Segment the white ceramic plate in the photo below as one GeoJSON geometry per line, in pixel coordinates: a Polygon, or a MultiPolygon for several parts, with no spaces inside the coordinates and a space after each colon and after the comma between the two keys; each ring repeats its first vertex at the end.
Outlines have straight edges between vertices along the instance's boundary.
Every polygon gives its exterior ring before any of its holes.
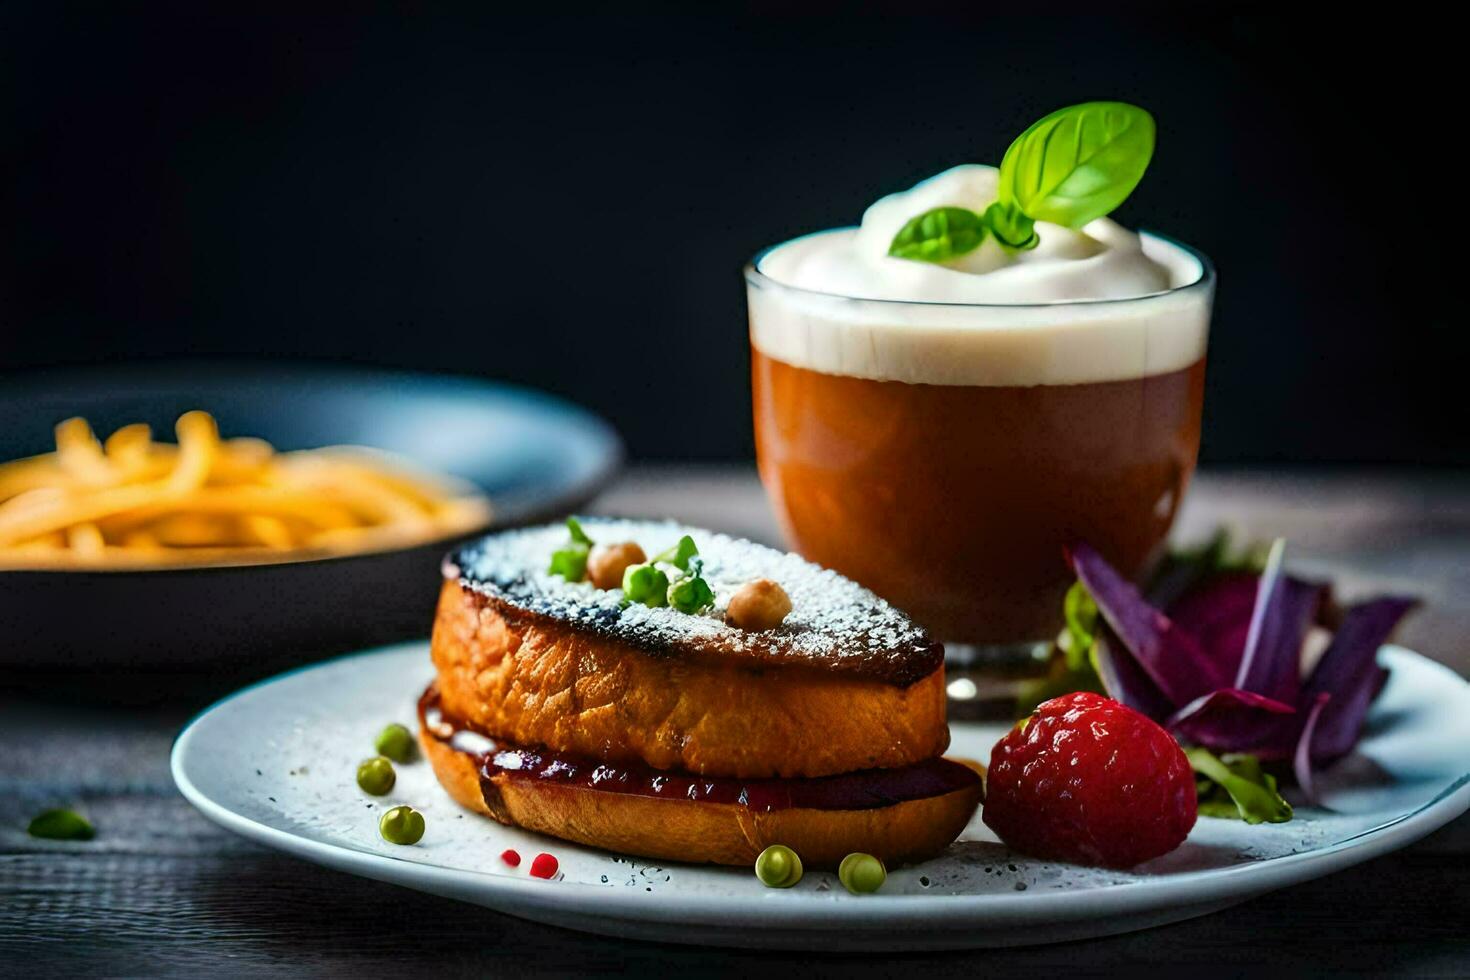
{"type": "MultiPolygon", "coordinates": [[[[1393,675],[1373,710],[1358,750],[1322,776],[1325,808],[1299,807],[1294,821],[1272,826],[1203,818],[1180,850],[1127,873],[1039,862],[1007,851],[978,819],[941,858],[892,872],[881,894],[849,896],[830,873],[811,872],[793,890],[766,890],[748,870],[649,863],[511,829],[462,810],[445,795],[425,762],[401,766],[396,787],[382,800],[365,796],[355,785],[355,765],[370,754],[373,735],[390,719],[414,726],[416,698],[432,675],[425,643],[368,652],[294,672],[247,689],[208,709],[181,734],[172,753],[172,772],[181,791],[205,816],[243,836],[329,867],[490,907],[516,916],[604,934],[689,943],[774,947],[823,947],[839,932],[845,948],[894,949],[973,947],[1058,941],[1122,932],[1206,914],[1267,891],[1323,875],[1407,845],[1470,808],[1470,686],[1451,671],[1409,651],[1387,646],[1379,656],[1393,675]],[[417,846],[397,846],[381,841],[375,825],[382,808],[408,802],[425,814],[428,832],[417,846]],[[551,881],[528,877],[529,861],[541,851],[557,856],[561,874],[551,881]],[[508,847],[523,855],[519,869],[509,869],[498,857],[508,847]]],[[[951,754],[985,759],[1002,726],[956,723],[951,754]]]]}

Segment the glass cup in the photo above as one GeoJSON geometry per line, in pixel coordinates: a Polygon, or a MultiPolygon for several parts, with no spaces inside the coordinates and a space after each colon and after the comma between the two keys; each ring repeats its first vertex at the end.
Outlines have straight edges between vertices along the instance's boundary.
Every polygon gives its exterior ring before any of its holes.
{"type": "Polygon", "coordinates": [[[1085,539],[1128,575],[1140,574],[1158,556],[1194,469],[1199,443],[1207,340],[1215,273],[1205,256],[1158,236],[1142,235],[1144,251],[1171,271],[1174,289],[1135,298],[1014,305],[927,303],[862,299],[793,287],[772,279],[762,268],[772,252],[818,240],[821,234],[761,252],[745,269],[750,326],[755,437],[760,474],[782,529],[795,550],[866,585],[918,620],[949,645],[1031,651],[1055,637],[1062,623],[1062,599],[1073,578],[1062,556],[1066,543],[1085,539]]]}

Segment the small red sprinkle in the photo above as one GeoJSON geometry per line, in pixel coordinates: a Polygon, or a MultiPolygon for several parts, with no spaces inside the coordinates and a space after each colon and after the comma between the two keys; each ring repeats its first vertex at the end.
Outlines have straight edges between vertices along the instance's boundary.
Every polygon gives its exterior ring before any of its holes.
{"type": "Polygon", "coordinates": [[[531,876],[546,879],[550,879],[557,873],[559,866],[557,859],[548,853],[541,853],[534,858],[529,872],[531,876]]]}
{"type": "Polygon", "coordinates": [[[507,865],[514,868],[519,866],[521,859],[517,851],[510,849],[506,849],[500,856],[502,861],[507,865]]]}

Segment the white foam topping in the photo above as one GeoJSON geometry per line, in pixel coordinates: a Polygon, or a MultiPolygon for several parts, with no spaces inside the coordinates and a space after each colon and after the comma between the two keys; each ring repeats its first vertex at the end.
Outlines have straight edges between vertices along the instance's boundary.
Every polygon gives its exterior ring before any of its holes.
{"type": "Polygon", "coordinates": [[[908,219],[937,206],[958,206],[981,212],[996,198],[996,170],[970,164],[951,169],[906,191],[883,198],[866,211],[861,228],[816,233],[776,247],[759,258],[757,273],[748,278],[752,344],[765,355],[799,367],[862,378],[951,385],[1014,385],[1067,384],[1136,378],[1182,369],[1204,357],[1213,284],[1205,279],[1203,263],[1188,250],[1155,236],[1134,234],[1108,219],[1098,219],[1078,231],[1040,221],[1036,249],[1010,255],[991,238],[972,252],[942,265],[895,258],[886,254],[893,237],[908,219]]]}

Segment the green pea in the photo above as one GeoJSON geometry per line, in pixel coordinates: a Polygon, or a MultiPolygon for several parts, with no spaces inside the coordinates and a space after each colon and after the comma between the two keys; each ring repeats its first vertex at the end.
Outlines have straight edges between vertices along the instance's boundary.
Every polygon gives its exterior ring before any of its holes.
{"type": "Polygon", "coordinates": [[[411,762],[415,754],[415,739],[408,729],[400,724],[394,723],[386,726],[377,736],[374,743],[376,751],[394,762],[405,763],[411,762]]]}
{"type": "Polygon", "coordinates": [[[392,807],[381,816],[379,823],[380,835],[388,842],[403,845],[411,845],[416,843],[422,838],[425,831],[425,822],[422,814],[408,806],[401,806],[392,807]]]}
{"type": "Polygon", "coordinates": [[[886,882],[886,868],[880,859],[870,854],[855,852],[846,856],[839,866],[838,875],[840,881],[848,891],[854,894],[874,893],[886,882]]]}
{"type": "Polygon", "coordinates": [[[803,876],[803,868],[801,860],[794,850],[784,845],[774,844],[764,849],[756,860],[754,868],[757,877],[766,887],[787,888],[797,884],[803,876]]]}
{"type": "Polygon", "coordinates": [[[396,781],[396,774],[389,759],[383,756],[376,756],[361,763],[358,767],[356,777],[359,787],[368,794],[378,796],[387,794],[393,787],[396,781]]]}
{"type": "Polygon", "coordinates": [[[652,607],[664,606],[667,602],[667,594],[669,583],[667,575],[649,563],[629,566],[624,573],[622,588],[626,599],[631,602],[637,602],[652,607]]]}
{"type": "Polygon", "coordinates": [[[70,810],[64,809],[51,809],[41,813],[31,820],[28,826],[28,832],[32,837],[57,840],[91,840],[95,835],[95,829],[87,819],[70,810]]]}

